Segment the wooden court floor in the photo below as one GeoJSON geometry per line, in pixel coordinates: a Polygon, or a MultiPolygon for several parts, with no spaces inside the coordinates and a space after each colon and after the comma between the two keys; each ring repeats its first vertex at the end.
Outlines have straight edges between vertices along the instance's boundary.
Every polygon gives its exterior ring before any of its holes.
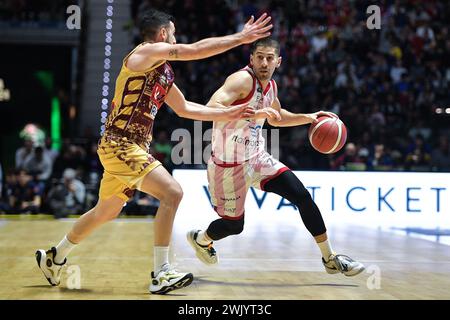
{"type": "Polygon", "coordinates": [[[69,229],[74,220],[35,219],[26,217],[18,219],[0,219],[0,299],[148,299],[152,300],[189,299],[255,299],[260,300],[297,299],[450,299],[450,247],[433,242],[360,227],[332,225],[329,229],[335,251],[348,255],[363,262],[369,271],[352,278],[324,273],[320,260],[320,254],[306,230],[291,225],[263,226],[235,237],[222,240],[216,246],[220,259],[220,265],[210,268],[197,260],[194,253],[185,240],[185,231],[182,226],[175,227],[171,255],[178,269],[193,272],[195,279],[191,286],[164,296],[150,295],[147,291],[152,262],[152,233],[153,223],[151,219],[119,219],[102,227],[73,251],[69,258],[69,266],[75,266],[80,271],[81,289],[69,289],[70,274],[64,271],[60,287],[50,287],[35,263],[34,253],[37,248],[47,248],[57,243],[69,229]]]}

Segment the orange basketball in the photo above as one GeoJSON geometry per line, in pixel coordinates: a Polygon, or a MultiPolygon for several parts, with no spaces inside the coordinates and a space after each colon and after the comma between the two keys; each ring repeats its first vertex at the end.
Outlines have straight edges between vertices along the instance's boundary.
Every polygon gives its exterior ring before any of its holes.
{"type": "Polygon", "coordinates": [[[322,153],[327,154],[335,153],[339,151],[344,145],[346,141],[347,137],[347,130],[345,125],[340,119],[332,117],[321,116],[314,122],[310,126],[308,134],[310,142],[314,149],[322,153]]]}

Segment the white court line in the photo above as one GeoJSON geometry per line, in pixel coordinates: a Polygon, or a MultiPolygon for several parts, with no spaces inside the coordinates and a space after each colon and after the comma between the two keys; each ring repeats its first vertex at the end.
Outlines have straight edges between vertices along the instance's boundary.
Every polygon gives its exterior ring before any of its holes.
{"type": "MultiPolygon", "coordinates": [[[[227,262],[237,261],[241,261],[256,262],[254,261],[263,262],[265,261],[270,262],[317,262],[317,259],[282,259],[284,258],[276,259],[252,258],[222,258],[222,261],[227,262]]],[[[151,258],[147,257],[116,257],[100,256],[96,257],[80,256],[74,256],[69,257],[72,259],[91,260],[147,260],[151,258]]],[[[392,263],[411,264],[411,260],[400,261],[402,260],[368,260],[360,259],[361,262],[368,263],[392,263]]],[[[450,260],[448,261],[414,261],[414,264],[450,264],[450,260]]],[[[34,258],[34,256],[0,256],[0,260],[15,259],[27,259],[34,258]]],[[[175,260],[180,261],[198,261],[198,258],[184,258],[175,256],[175,260]]],[[[218,264],[219,267],[222,264],[218,264]]]]}
{"type": "Polygon", "coordinates": [[[411,238],[423,240],[440,244],[448,246],[450,246],[450,236],[446,235],[438,235],[440,236],[435,235],[419,234],[421,233],[411,232],[408,233],[404,230],[388,229],[382,230],[385,231],[398,235],[406,237],[411,237],[411,238]]]}

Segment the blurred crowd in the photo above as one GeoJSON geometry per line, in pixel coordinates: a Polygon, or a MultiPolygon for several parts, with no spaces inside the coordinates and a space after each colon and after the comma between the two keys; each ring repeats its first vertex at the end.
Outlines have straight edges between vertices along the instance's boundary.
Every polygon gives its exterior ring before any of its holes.
{"type": "MultiPolygon", "coordinates": [[[[280,129],[280,159],[293,169],[346,170],[387,170],[450,171],[449,139],[450,135],[450,42],[449,31],[450,3],[446,1],[378,1],[381,11],[381,29],[369,30],[366,25],[367,15],[366,10],[372,1],[335,1],[328,0],[312,1],[298,0],[276,1],[230,1],[132,0],[132,14],[136,25],[142,13],[151,7],[171,13],[175,18],[177,42],[190,43],[205,37],[223,35],[238,31],[251,15],[258,16],[264,12],[271,14],[274,23],[273,36],[281,42],[282,66],[273,74],[279,89],[279,99],[286,109],[302,113],[326,110],[336,112],[348,128],[348,146],[337,155],[325,156],[317,153],[310,146],[307,135],[307,126],[280,129]]],[[[176,82],[189,100],[205,103],[228,75],[248,63],[250,46],[242,46],[223,54],[198,62],[173,62],[176,82]]],[[[192,121],[175,119],[171,112],[158,114],[157,128],[166,128],[169,132],[178,127],[192,128],[192,121]]],[[[141,41],[137,27],[134,31],[135,45],[141,41]]],[[[204,129],[210,128],[204,123],[204,129]]]]}
{"type": "MultiPolygon", "coordinates": [[[[59,151],[52,147],[52,141],[47,137],[43,143],[29,137],[25,137],[22,146],[15,151],[15,166],[3,173],[0,165],[0,213],[13,214],[32,213],[51,213],[57,218],[63,218],[73,214],[79,214],[88,210],[94,206],[98,199],[98,192],[103,171],[101,164],[97,155],[97,139],[93,137],[87,137],[73,141],[65,138],[59,151]]],[[[142,214],[156,214],[159,203],[156,199],[143,193],[137,192],[124,209],[123,213],[142,214]]],[[[164,142],[164,135],[168,134],[163,131],[159,134],[160,142],[154,144],[152,152],[158,160],[170,167],[170,160],[171,146],[168,141],[164,142]]]]}
{"type": "Polygon", "coordinates": [[[75,144],[66,139],[63,143],[60,151],[56,151],[51,144],[51,140],[47,138],[42,145],[27,136],[23,141],[23,145],[15,153],[15,167],[6,171],[4,177],[0,211],[7,213],[35,213],[46,212],[55,214],[55,217],[64,217],[70,214],[77,214],[83,211],[85,207],[95,205],[101,165],[96,154],[97,144],[93,142],[88,142],[80,144],[75,144]]]}

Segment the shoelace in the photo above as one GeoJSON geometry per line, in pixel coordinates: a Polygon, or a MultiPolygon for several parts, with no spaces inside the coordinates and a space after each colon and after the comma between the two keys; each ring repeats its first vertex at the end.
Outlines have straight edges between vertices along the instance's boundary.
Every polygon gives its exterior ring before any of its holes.
{"type": "Polygon", "coordinates": [[[160,270],[165,272],[167,272],[165,273],[172,274],[179,273],[176,268],[177,266],[177,264],[175,263],[171,264],[167,264],[160,270]]]}
{"type": "Polygon", "coordinates": [[[163,270],[167,273],[165,274],[174,275],[181,273],[179,272],[173,267],[170,267],[166,270],[163,270]]]}
{"type": "Polygon", "coordinates": [[[216,252],[214,248],[213,249],[213,244],[212,242],[208,244],[207,249],[209,253],[211,256],[215,256],[216,254],[216,252]]]}
{"type": "Polygon", "coordinates": [[[355,261],[349,257],[345,255],[336,255],[335,258],[336,263],[337,267],[341,270],[348,271],[348,267],[355,261]]]}

